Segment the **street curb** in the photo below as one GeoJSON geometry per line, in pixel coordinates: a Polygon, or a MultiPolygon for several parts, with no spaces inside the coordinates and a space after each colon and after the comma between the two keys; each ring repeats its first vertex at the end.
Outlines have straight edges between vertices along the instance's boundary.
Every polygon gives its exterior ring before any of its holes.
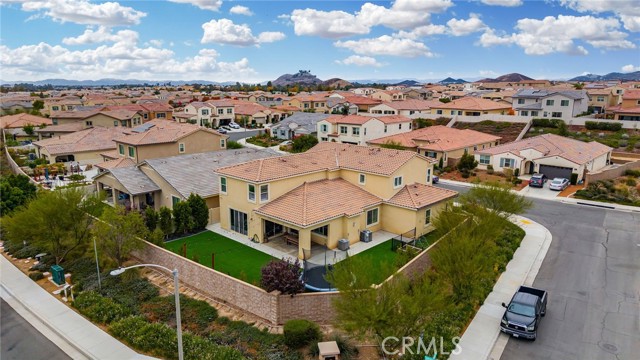
{"type": "MultiPolygon", "coordinates": [[[[66,342],[70,346],[86,357],[88,359],[94,359],[94,357],[85,349],[79,346],[72,341],[67,335],[60,331],[41,315],[35,311],[29,306],[4,284],[0,282],[0,287],[13,299],[21,305],[25,310],[36,318],[39,322],[66,342]]],[[[65,350],[61,348],[62,352],[65,350]]]]}
{"type": "MultiPolygon", "coordinates": [[[[504,345],[496,346],[501,334],[499,320],[494,324],[495,317],[489,313],[503,312],[503,310],[499,310],[495,304],[488,302],[490,298],[500,297],[501,290],[496,288],[503,276],[508,280],[509,276],[517,275],[519,272],[513,269],[509,269],[512,262],[516,261],[514,252],[514,257],[507,265],[507,269],[500,276],[498,280],[478,311],[462,336],[459,345],[464,351],[460,354],[456,355],[452,354],[449,359],[454,359],[465,360],[469,359],[495,360],[499,359],[504,349],[504,345]],[[474,340],[477,346],[477,339],[473,339],[470,330],[476,332],[479,330],[485,333],[491,331],[496,332],[491,336],[490,340],[485,338],[484,346],[481,344],[470,351],[465,351],[465,345],[468,350],[470,342],[473,345],[474,340]],[[491,328],[483,329],[482,324],[486,318],[490,318],[491,328]],[[464,344],[466,338],[468,344],[464,344]]],[[[540,224],[530,219],[520,216],[513,216],[510,220],[525,230],[526,234],[536,238],[530,239],[533,243],[528,244],[536,254],[518,283],[526,285],[532,285],[546,255],[552,241],[552,236],[549,230],[540,224]],[[537,225],[537,227],[544,229],[544,238],[540,240],[541,235],[534,235],[532,229],[529,233],[524,227],[530,225],[537,225]],[[529,222],[529,224],[523,222],[529,222]]],[[[516,252],[521,249],[522,243],[516,252]]],[[[500,285],[504,286],[504,282],[500,285]]],[[[509,297],[513,294],[508,294],[509,297]]]]}

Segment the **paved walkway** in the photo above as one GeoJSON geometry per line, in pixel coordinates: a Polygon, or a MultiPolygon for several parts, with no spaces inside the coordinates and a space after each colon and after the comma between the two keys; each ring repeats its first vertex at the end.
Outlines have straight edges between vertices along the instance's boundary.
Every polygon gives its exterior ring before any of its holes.
{"type": "Polygon", "coordinates": [[[73,359],[98,359],[102,360],[153,359],[147,356],[138,354],[80,315],[59,301],[29,278],[4,257],[0,255],[0,294],[3,299],[32,325],[44,335],[51,340],[73,359]]]}
{"type": "Polygon", "coordinates": [[[551,233],[544,227],[538,223],[520,216],[514,216],[512,220],[526,232],[525,236],[505,271],[500,277],[462,337],[459,345],[462,350],[459,354],[449,356],[451,360],[499,360],[508,339],[506,335],[499,340],[501,319],[504,313],[504,309],[501,305],[502,302],[508,303],[520,285],[532,285],[543,261],[552,240],[551,233]]]}

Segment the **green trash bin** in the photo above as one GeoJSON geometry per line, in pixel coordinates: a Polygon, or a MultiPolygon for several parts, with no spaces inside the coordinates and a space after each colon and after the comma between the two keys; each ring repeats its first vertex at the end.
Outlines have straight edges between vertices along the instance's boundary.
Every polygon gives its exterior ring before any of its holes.
{"type": "Polygon", "coordinates": [[[52,278],[55,283],[59,285],[64,285],[65,283],[64,269],[61,266],[57,265],[53,265],[51,268],[52,278]]]}

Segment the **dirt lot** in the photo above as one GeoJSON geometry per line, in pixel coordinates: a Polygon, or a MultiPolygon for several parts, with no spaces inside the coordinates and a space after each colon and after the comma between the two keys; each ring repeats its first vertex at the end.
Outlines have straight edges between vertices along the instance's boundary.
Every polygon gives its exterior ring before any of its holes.
{"type": "MultiPolygon", "coordinates": [[[[507,181],[505,177],[498,173],[490,174],[483,170],[477,170],[477,169],[473,171],[477,174],[468,178],[463,178],[460,172],[456,170],[441,174],[438,176],[442,179],[464,182],[471,183],[482,183],[493,182],[513,184],[511,182],[507,181]]],[[[512,185],[514,190],[521,190],[529,184],[524,180],[521,184],[517,185],[512,185]]]]}
{"type": "Polygon", "coordinates": [[[470,129],[489,134],[502,137],[500,143],[506,143],[515,141],[519,134],[527,124],[522,123],[496,122],[487,120],[476,123],[456,122],[453,127],[459,129],[470,129]]]}
{"type": "MultiPolygon", "coordinates": [[[[567,137],[586,142],[596,141],[611,147],[618,151],[640,154],[640,131],[633,129],[623,129],[619,131],[595,130],[590,130],[583,126],[579,125],[570,125],[567,127],[569,132],[567,137]]],[[[524,137],[527,138],[544,134],[558,134],[558,128],[548,128],[532,127],[524,137]]]]}

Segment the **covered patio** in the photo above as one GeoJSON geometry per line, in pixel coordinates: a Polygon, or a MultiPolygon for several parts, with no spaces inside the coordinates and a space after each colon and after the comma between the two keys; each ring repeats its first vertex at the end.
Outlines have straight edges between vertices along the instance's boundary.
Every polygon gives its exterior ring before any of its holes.
{"type": "Polygon", "coordinates": [[[133,209],[142,210],[147,207],[151,207],[155,208],[155,204],[159,204],[160,188],[140,170],[136,167],[127,167],[125,168],[115,168],[101,173],[94,178],[96,185],[98,191],[104,191],[106,195],[105,202],[112,206],[118,205],[123,206],[129,210],[133,209]]]}

